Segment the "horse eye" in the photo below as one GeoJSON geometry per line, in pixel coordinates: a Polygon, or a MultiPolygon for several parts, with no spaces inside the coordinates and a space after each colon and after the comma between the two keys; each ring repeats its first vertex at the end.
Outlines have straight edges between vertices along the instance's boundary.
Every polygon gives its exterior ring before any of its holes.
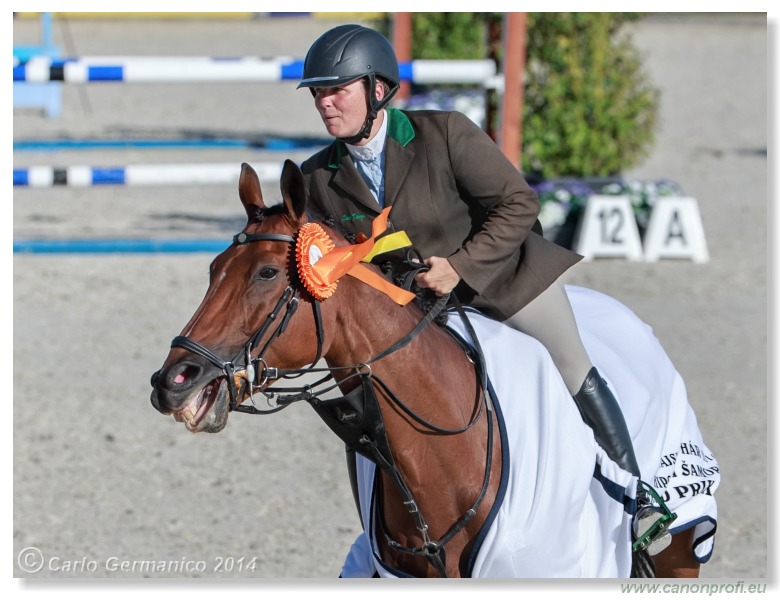
{"type": "Polygon", "coordinates": [[[274,279],[280,270],[271,266],[262,268],[256,275],[255,278],[262,281],[269,281],[274,279]]]}

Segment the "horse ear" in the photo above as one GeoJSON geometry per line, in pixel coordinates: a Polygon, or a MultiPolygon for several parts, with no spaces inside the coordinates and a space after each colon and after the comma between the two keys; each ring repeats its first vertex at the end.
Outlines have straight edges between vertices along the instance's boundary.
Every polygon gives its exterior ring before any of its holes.
{"type": "Polygon", "coordinates": [[[259,178],[253,168],[248,163],[242,163],[239,184],[239,193],[242,204],[243,204],[250,222],[257,220],[263,210],[266,206],[263,200],[259,178]]]}
{"type": "Polygon", "coordinates": [[[303,220],[306,211],[307,197],[307,192],[302,173],[297,164],[288,159],[284,162],[281,179],[281,190],[284,203],[291,218],[297,221],[303,220]]]}

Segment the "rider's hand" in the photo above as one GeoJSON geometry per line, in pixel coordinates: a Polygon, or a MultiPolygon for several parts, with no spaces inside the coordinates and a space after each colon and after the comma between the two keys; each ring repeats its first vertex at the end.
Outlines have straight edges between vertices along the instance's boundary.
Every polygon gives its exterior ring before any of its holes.
{"type": "Polygon", "coordinates": [[[415,277],[416,283],[421,287],[430,289],[440,297],[452,291],[460,280],[460,277],[446,258],[436,257],[425,259],[424,263],[430,267],[428,271],[420,273],[415,277]]]}

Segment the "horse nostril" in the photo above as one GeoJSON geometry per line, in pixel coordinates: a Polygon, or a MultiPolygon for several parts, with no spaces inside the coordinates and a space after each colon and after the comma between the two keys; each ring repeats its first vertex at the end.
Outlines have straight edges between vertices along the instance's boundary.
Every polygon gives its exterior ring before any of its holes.
{"type": "Polygon", "coordinates": [[[176,371],[170,373],[169,380],[173,386],[184,386],[196,379],[200,375],[202,368],[196,365],[190,364],[186,364],[176,371]]]}

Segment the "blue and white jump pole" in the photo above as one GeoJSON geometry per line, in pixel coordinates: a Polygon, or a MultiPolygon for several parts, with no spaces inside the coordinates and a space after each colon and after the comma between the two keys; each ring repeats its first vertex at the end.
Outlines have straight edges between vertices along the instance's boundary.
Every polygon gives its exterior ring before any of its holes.
{"type": "MultiPolygon", "coordinates": [[[[266,59],[254,57],[220,58],[216,57],[130,57],[112,56],[55,59],[39,55],[25,62],[15,62],[13,69],[14,81],[36,83],[57,81],[76,84],[96,82],[178,83],[225,82],[264,82],[297,81],[302,77],[303,61],[282,57],[266,59]]],[[[444,84],[476,84],[488,87],[496,87],[498,80],[494,60],[415,60],[399,64],[401,80],[425,85],[444,84]]]]}
{"type": "MultiPolygon", "coordinates": [[[[37,188],[59,186],[85,187],[106,185],[129,186],[211,185],[217,185],[237,183],[240,176],[240,165],[236,163],[226,163],[202,164],[187,164],[151,165],[135,165],[112,167],[84,166],[80,165],[67,167],[37,166],[22,168],[14,168],[13,179],[14,187],[32,187],[37,188]]],[[[253,166],[261,180],[278,181],[282,171],[282,163],[260,163],[253,166]]]]}

